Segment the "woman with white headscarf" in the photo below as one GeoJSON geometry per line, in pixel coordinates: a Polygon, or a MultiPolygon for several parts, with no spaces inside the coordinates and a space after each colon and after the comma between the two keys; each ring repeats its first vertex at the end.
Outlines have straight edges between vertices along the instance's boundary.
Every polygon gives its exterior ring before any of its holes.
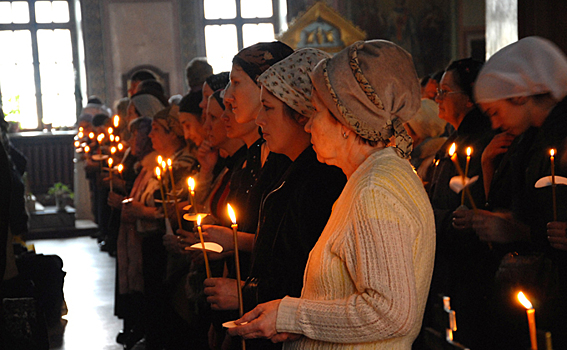
{"type": "Polygon", "coordinates": [[[433,211],[421,182],[406,159],[411,151],[411,139],[404,130],[403,123],[415,115],[420,105],[420,91],[417,77],[411,56],[397,45],[386,41],[375,40],[355,43],[332,58],[321,61],[311,75],[314,87],[313,101],[316,111],[304,129],[311,133],[318,160],[342,169],[348,180],[317,243],[310,254],[305,273],[301,298],[287,297],[260,305],[237,321],[238,327],[229,329],[229,333],[247,338],[265,337],[275,341],[295,340],[284,345],[285,349],[409,349],[419,332],[433,268],[435,237],[433,211]],[[389,143],[393,136],[395,143],[389,143]]]}
{"type": "Polygon", "coordinates": [[[567,176],[567,164],[565,156],[567,152],[567,58],[564,53],[548,40],[537,37],[527,37],[500,50],[487,61],[480,73],[475,86],[475,96],[481,107],[491,119],[493,128],[502,130],[518,139],[510,149],[502,146],[502,153],[507,153],[499,168],[507,171],[495,175],[493,182],[502,179],[515,186],[500,194],[511,197],[507,208],[488,207],[493,211],[476,211],[473,221],[474,227],[481,240],[497,244],[510,243],[524,243],[517,251],[521,254],[535,254],[540,257],[544,257],[553,263],[553,269],[538,270],[536,280],[525,279],[523,288],[529,288],[532,293],[532,301],[539,309],[538,328],[552,331],[554,348],[567,348],[567,327],[563,319],[567,311],[567,256],[562,242],[567,242],[564,228],[560,230],[562,222],[567,221],[567,186],[556,186],[557,220],[554,220],[551,186],[543,187],[535,186],[539,179],[552,175],[550,149],[556,149],[554,170],[556,176],[567,176]]]}

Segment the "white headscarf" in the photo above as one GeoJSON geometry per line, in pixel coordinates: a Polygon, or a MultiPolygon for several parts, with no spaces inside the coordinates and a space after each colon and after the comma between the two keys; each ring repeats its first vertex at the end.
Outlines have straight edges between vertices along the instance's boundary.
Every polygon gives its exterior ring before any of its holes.
{"type": "Polygon", "coordinates": [[[484,65],[478,76],[474,89],[475,97],[477,102],[491,102],[514,97],[527,96],[550,93],[552,97],[559,101],[567,95],[567,57],[556,45],[545,39],[538,37],[526,37],[501,49],[490,58],[484,65]]]}

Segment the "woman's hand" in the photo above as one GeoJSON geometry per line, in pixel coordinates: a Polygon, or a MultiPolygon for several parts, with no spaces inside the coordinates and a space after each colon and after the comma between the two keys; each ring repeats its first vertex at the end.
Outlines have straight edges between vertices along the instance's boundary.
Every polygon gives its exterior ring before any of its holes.
{"type": "Polygon", "coordinates": [[[239,307],[238,298],[237,281],[233,279],[223,278],[209,278],[204,280],[204,292],[207,296],[207,300],[211,305],[211,309],[216,310],[237,310],[239,307]]]}
{"type": "Polygon", "coordinates": [[[530,235],[529,227],[514,220],[510,213],[495,213],[484,210],[475,210],[473,218],[473,227],[481,241],[501,243],[508,243],[520,241],[529,241],[530,235]]]}
{"type": "Polygon", "coordinates": [[[218,160],[219,154],[218,156],[218,151],[214,149],[210,146],[210,142],[208,140],[204,140],[199,147],[197,151],[197,159],[201,167],[201,172],[205,173],[212,172],[212,171],[218,160]]]}
{"type": "Polygon", "coordinates": [[[516,136],[506,133],[508,132],[504,132],[494,136],[490,143],[486,147],[483,152],[481,158],[481,164],[493,164],[494,159],[499,155],[507,152],[511,144],[514,140],[516,136]]]}
{"type": "Polygon", "coordinates": [[[473,219],[474,211],[472,210],[457,210],[452,213],[452,226],[456,229],[462,230],[472,228],[473,224],[473,219]]]}
{"type": "Polygon", "coordinates": [[[122,209],[122,201],[124,198],[123,196],[117,193],[113,192],[109,192],[109,194],[107,200],[108,205],[113,208],[120,210],[122,209]]]}
{"type": "Polygon", "coordinates": [[[567,251],[567,222],[560,222],[554,221],[556,222],[548,222],[547,227],[548,240],[553,248],[561,250],[567,251]]]}
{"type": "MultiPolygon", "coordinates": [[[[221,245],[225,251],[230,250],[234,250],[234,235],[232,229],[223,226],[211,225],[202,225],[203,237],[205,241],[210,241],[215,242],[221,245]]],[[[243,249],[239,245],[239,250],[243,249]]]]}
{"type": "Polygon", "coordinates": [[[301,335],[289,333],[278,333],[276,329],[277,314],[281,299],[277,299],[266,303],[260,304],[251,311],[247,313],[241,318],[234,322],[239,326],[228,329],[228,333],[233,336],[240,336],[246,339],[259,338],[265,338],[270,339],[273,343],[298,339],[301,335]],[[241,326],[241,324],[246,322],[246,324],[241,326]]]}
{"type": "Polygon", "coordinates": [[[165,235],[161,238],[166,249],[169,253],[176,254],[180,254],[187,255],[192,253],[184,248],[191,245],[191,244],[186,243],[182,237],[177,235],[173,235],[165,235]]]}
{"type": "Polygon", "coordinates": [[[163,213],[155,207],[147,207],[142,203],[135,200],[122,206],[122,211],[123,215],[127,218],[132,219],[143,219],[152,220],[152,219],[156,220],[160,219],[164,217],[163,213]]]}

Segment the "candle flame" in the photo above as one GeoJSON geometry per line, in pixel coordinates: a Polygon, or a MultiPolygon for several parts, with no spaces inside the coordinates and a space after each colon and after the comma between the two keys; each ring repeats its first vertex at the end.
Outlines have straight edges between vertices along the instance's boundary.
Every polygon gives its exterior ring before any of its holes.
{"type": "Polygon", "coordinates": [[[90,140],[91,139],[94,139],[95,137],[95,136],[94,132],[90,132],[88,136],[90,140]]]}
{"type": "Polygon", "coordinates": [[[520,291],[518,294],[518,299],[523,306],[527,309],[532,309],[533,307],[531,303],[524,294],[524,293],[520,291]]]}
{"type": "Polygon", "coordinates": [[[108,130],[108,134],[112,134],[113,132],[114,131],[112,127],[110,127],[106,130],[108,130]]]}
{"type": "Polygon", "coordinates": [[[111,154],[114,154],[116,151],[116,147],[112,146],[114,147],[111,147],[111,154]]]}
{"type": "Polygon", "coordinates": [[[551,157],[553,157],[555,154],[556,150],[552,148],[549,152],[551,157]]]}
{"type": "Polygon", "coordinates": [[[115,115],[113,120],[113,124],[115,128],[118,128],[120,119],[118,115],[115,115]]]}
{"type": "Polygon", "coordinates": [[[78,131],[79,129],[79,132],[81,132],[85,129],[83,127],[79,127],[78,131]]]}
{"type": "Polygon", "coordinates": [[[167,162],[168,167],[171,167],[172,163],[171,158],[170,160],[168,157],[167,162]]]}
{"type": "Polygon", "coordinates": [[[123,147],[124,147],[122,143],[119,143],[117,146],[118,150],[121,151],[122,151],[123,147]]]}
{"type": "Polygon", "coordinates": [[[80,138],[83,138],[84,136],[83,130],[82,132],[81,130],[78,134],[79,139],[80,138]]]}
{"type": "Polygon", "coordinates": [[[236,216],[234,211],[230,204],[227,204],[227,206],[228,214],[233,224],[236,224],[236,216]]]}
{"type": "Polygon", "coordinates": [[[189,191],[194,191],[195,185],[195,180],[191,177],[189,177],[187,181],[189,189],[191,190],[189,191]]]}
{"type": "Polygon", "coordinates": [[[116,135],[115,137],[115,141],[118,142],[120,141],[120,136],[116,135]]]}
{"type": "Polygon", "coordinates": [[[451,157],[455,154],[456,150],[456,143],[453,143],[450,147],[450,148],[448,152],[449,156],[451,156],[451,157]]]}
{"type": "Polygon", "coordinates": [[[158,167],[160,166],[156,166],[155,170],[155,174],[156,174],[158,180],[160,180],[161,176],[161,169],[158,167]]]}
{"type": "Polygon", "coordinates": [[[124,168],[123,164],[119,164],[117,167],[118,172],[121,173],[122,173],[122,172],[124,168]]]}
{"type": "Polygon", "coordinates": [[[198,215],[197,218],[197,226],[201,226],[201,215],[198,215]]]}
{"type": "Polygon", "coordinates": [[[160,155],[158,155],[157,159],[157,163],[161,165],[161,164],[163,160],[162,156],[160,155]]]}
{"type": "Polygon", "coordinates": [[[103,135],[102,133],[97,136],[97,141],[100,142],[104,139],[105,135],[104,137],[104,133],[103,135]]]}
{"type": "Polygon", "coordinates": [[[115,135],[111,134],[109,136],[110,141],[113,142],[114,142],[115,137],[113,136],[115,135]]]}
{"type": "Polygon", "coordinates": [[[161,160],[163,161],[160,163],[161,166],[165,173],[166,166],[167,166],[165,161],[161,160]]]}
{"type": "Polygon", "coordinates": [[[90,147],[88,145],[84,147],[85,154],[86,152],[87,154],[90,150],[90,147]]]}
{"type": "Polygon", "coordinates": [[[80,140],[79,142],[78,140],[74,142],[74,145],[77,149],[80,145],[80,140]]]}
{"type": "Polygon", "coordinates": [[[109,158],[108,161],[109,168],[112,168],[113,160],[112,158],[109,158]]]}
{"type": "Polygon", "coordinates": [[[470,157],[472,153],[473,150],[472,147],[467,147],[466,150],[466,155],[470,157]]]}

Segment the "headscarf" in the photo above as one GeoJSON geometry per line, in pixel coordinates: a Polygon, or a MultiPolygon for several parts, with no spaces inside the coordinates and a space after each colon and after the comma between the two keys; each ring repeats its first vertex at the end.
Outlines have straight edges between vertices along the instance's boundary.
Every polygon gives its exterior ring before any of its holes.
{"type": "Polygon", "coordinates": [[[433,100],[427,99],[421,99],[421,107],[413,118],[407,122],[407,123],[421,139],[425,139],[431,137],[437,137],[445,131],[446,122],[438,117],[439,110],[438,106],[433,100]]]}
{"type": "Polygon", "coordinates": [[[345,49],[331,59],[325,59],[318,64],[311,77],[315,88],[325,105],[340,122],[365,139],[373,141],[382,141],[387,145],[391,137],[395,136],[395,147],[399,157],[408,158],[412,148],[412,142],[402,123],[412,118],[420,107],[420,90],[418,77],[410,54],[392,42],[382,40],[358,41],[345,49]]]}
{"type": "Polygon", "coordinates": [[[230,72],[220,72],[222,73],[215,74],[208,77],[205,81],[210,88],[214,91],[220,90],[225,88],[229,81],[230,76],[230,72]]]}
{"type": "Polygon", "coordinates": [[[332,57],[328,53],[312,48],[306,48],[295,52],[281,61],[273,65],[258,77],[258,83],[262,84],[265,88],[291,108],[304,116],[311,117],[315,110],[311,102],[311,98],[313,85],[309,76],[315,67],[320,61],[332,57]]]}
{"type": "Polygon", "coordinates": [[[183,130],[180,122],[179,121],[179,106],[171,106],[161,110],[154,115],[153,121],[160,124],[166,131],[175,133],[179,138],[184,138],[183,130]]]}
{"type": "Polygon", "coordinates": [[[164,108],[164,107],[158,98],[150,94],[136,94],[131,97],[131,101],[134,105],[136,109],[139,113],[141,117],[145,117],[152,118],[156,113],[164,108]]]}
{"type": "Polygon", "coordinates": [[[255,82],[260,75],[272,65],[293,53],[293,49],[278,40],[273,42],[265,43],[258,43],[243,49],[233,58],[233,63],[241,67],[248,76],[255,82]]]}
{"type": "Polygon", "coordinates": [[[555,100],[562,100],[567,94],[567,59],[564,53],[553,43],[545,39],[533,36],[524,38],[501,49],[488,60],[479,74],[474,90],[477,102],[490,102],[515,97],[536,95],[549,93],[555,100]]]}
{"type": "Polygon", "coordinates": [[[223,110],[225,110],[225,106],[224,104],[223,97],[221,97],[221,95],[224,96],[224,94],[222,94],[224,90],[216,90],[212,95],[213,99],[214,97],[215,99],[223,110]]]}

